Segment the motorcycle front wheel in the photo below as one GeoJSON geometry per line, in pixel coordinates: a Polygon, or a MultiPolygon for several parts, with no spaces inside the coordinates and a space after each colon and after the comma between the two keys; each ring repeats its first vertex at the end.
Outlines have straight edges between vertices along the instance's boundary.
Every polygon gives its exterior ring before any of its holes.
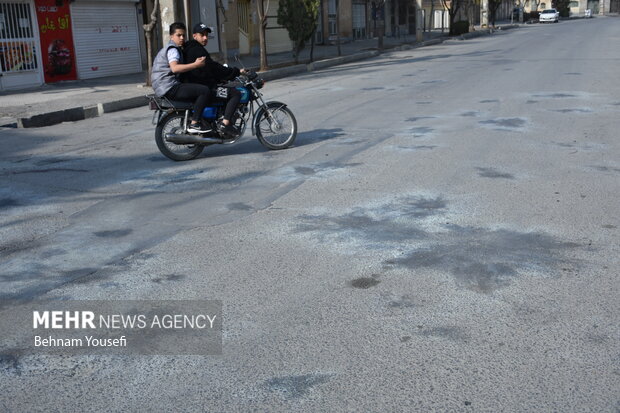
{"type": "Polygon", "coordinates": [[[275,150],[283,149],[287,148],[293,144],[296,138],[297,132],[297,125],[295,117],[290,109],[288,109],[283,103],[269,102],[257,112],[254,124],[256,134],[258,139],[265,147],[275,150]]]}
{"type": "Polygon", "coordinates": [[[161,153],[170,159],[177,161],[182,161],[194,159],[203,151],[204,146],[195,144],[187,145],[181,145],[166,141],[165,136],[168,134],[184,134],[184,113],[171,113],[162,118],[156,127],[155,138],[157,146],[161,153]]]}

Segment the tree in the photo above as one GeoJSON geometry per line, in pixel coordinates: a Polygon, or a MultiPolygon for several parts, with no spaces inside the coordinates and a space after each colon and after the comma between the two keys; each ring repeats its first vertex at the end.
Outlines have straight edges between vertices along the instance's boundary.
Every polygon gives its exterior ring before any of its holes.
{"type": "Polygon", "coordinates": [[[503,0],[488,0],[489,20],[489,26],[491,27],[495,27],[496,17],[497,11],[503,2],[503,0]]]}
{"type": "Polygon", "coordinates": [[[377,0],[372,2],[372,16],[374,23],[375,34],[377,35],[378,40],[377,49],[382,50],[384,46],[384,34],[385,30],[384,9],[386,0],[377,0]],[[379,22],[379,24],[376,23],[379,22]]]}
{"type": "Polygon", "coordinates": [[[260,71],[266,71],[268,68],[266,48],[266,36],[265,32],[267,25],[267,15],[269,7],[269,0],[257,0],[257,13],[259,20],[259,37],[260,59],[260,71]]]}
{"type": "Polygon", "coordinates": [[[553,7],[556,8],[562,17],[569,17],[570,13],[570,8],[569,6],[570,0],[553,0],[552,3],[553,7]]]}
{"type": "Polygon", "coordinates": [[[449,16],[449,25],[450,35],[454,35],[454,21],[459,10],[463,4],[463,0],[441,0],[444,7],[444,9],[448,10],[449,16]]]}
{"type": "Polygon", "coordinates": [[[293,43],[293,56],[296,63],[298,63],[300,51],[304,48],[306,43],[314,34],[317,28],[317,21],[319,13],[320,0],[279,0],[279,5],[277,17],[278,24],[286,28],[290,38],[293,43]]]}
{"type": "Polygon", "coordinates": [[[146,39],[147,59],[147,72],[146,85],[151,87],[151,75],[153,58],[152,54],[153,42],[153,32],[155,28],[157,21],[157,12],[159,8],[159,0],[154,0],[154,6],[152,12],[150,16],[150,23],[143,25],[144,30],[146,39]]]}

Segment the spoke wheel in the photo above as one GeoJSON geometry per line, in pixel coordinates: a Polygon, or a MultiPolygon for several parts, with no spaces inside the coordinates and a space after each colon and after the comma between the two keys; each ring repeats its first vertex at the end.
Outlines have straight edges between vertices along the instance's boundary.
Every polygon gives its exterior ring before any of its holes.
{"type": "Polygon", "coordinates": [[[268,148],[276,150],[288,148],[294,143],[297,133],[297,125],[295,117],[289,108],[280,103],[267,103],[267,108],[261,108],[256,116],[255,125],[255,129],[257,137],[261,143],[268,148]]]}
{"type": "Polygon", "coordinates": [[[202,145],[191,144],[189,145],[181,145],[166,141],[164,136],[171,133],[178,134],[184,133],[183,127],[184,121],[184,115],[180,113],[172,113],[164,117],[157,126],[155,134],[156,143],[161,153],[170,159],[177,161],[182,161],[194,159],[201,153],[204,148],[202,145]]]}

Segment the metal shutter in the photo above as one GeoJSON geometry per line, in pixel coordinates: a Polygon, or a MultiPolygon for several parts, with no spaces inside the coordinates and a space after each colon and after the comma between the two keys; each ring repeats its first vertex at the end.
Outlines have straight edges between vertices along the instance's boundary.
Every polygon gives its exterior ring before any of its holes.
{"type": "Polygon", "coordinates": [[[79,79],[85,79],[140,72],[142,70],[135,2],[74,2],[71,9],[73,25],[73,31],[79,79]]]}

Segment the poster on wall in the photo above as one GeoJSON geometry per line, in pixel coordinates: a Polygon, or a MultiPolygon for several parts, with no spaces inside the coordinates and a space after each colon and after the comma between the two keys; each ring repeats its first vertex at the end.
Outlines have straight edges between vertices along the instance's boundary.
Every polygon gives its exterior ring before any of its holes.
{"type": "Polygon", "coordinates": [[[77,76],[75,60],[75,51],[72,33],[69,0],[36,0],[35,4],[41,44],[41,51],[44,70],[45,83],[50,83],[65,80],[75,80],[77,76]]]}

